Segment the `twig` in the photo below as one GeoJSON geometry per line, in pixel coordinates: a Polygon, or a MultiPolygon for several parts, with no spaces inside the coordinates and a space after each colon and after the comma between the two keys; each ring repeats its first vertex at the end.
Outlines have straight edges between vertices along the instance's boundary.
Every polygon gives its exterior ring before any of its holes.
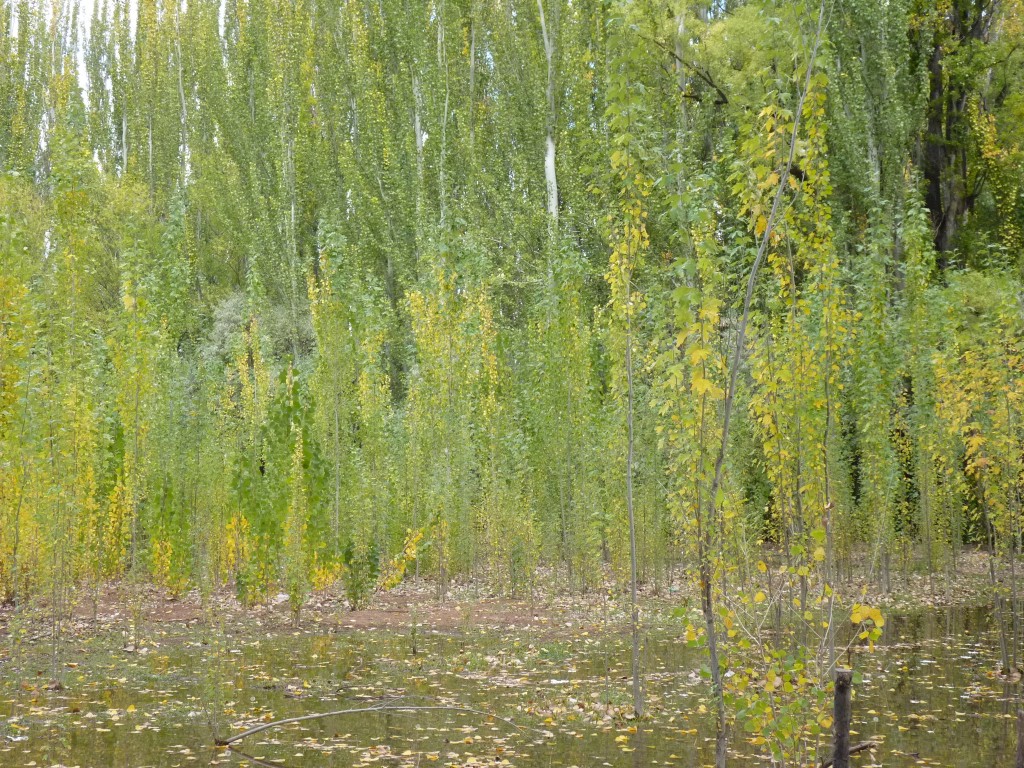
{"type": "Polygon", "coordinates": [[[343,709],[288,718],[272,721],[255,726],[226,739],[215,738],[214,743],[219,746],[228,746],[244,738],[278,726],[330,717],[354,714],[387,712],[434,711],[443,711],[469,713],[496,720],[504,723],[520,731],[527,730],[512,721],[495,715],[491,713],[466,707],[437,705],[398,705],[389,703],[366,707],[343,709]]]}
{"type": "MultiPolygon", "coordinates": [[[[876,748],[879,745],[874,741],[865,741],[853,746],[849,748],[849,754],[852,755],[862,751],[876,748]]],[[[831,768],[836,757],[834,756],[825,760],[820,764],[819,768],[831,768]]]]}

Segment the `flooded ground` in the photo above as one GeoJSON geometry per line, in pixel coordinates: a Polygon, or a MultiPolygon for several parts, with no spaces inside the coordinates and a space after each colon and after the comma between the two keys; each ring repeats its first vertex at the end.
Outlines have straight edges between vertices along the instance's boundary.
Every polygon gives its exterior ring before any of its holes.
{"type": "MultiPolygon", "coordinates": [[[[328,633],[286,630],[209,630],[204,641],[199,627],[166,624],[154,627],[139,650],[124,650],[124,636],[111,632],[71,641],[65,651],[64,689],[48,690],[49,658],[44,642],[3,659],[0,704],[0,765],[108,768],[273,764],[302,768],[326,766],[408,765],[623,766],[695,766],[711,761],[714,736],[706,683],[698,676],[701,652],[687,649],[668,628],[653,630],[646,640],[645,661],[652,717],[636,724],[616,716],[629,701],[627,639],[616,632],[570,626],[505,629],[449,628],[442,632],[401,629],[349,629],[328,633]],[[299,723],[262,732],[237,744],[242,753],[212,747],[215,735],[232,735],[261,720],[367,706],[391,699],[410,706],[459,706],[488,711],[521,727],[473,713],[432,709],[355,714],[299,723]]],[[[857,654],[854,665],[864,674],[854,699],[855,739],[877,739],[880,748],[855,758],[855,765],[987,766],[1005,764],[1015,749],[1012,691],[994,675],[998,645],[989,608],[958,608],[891,616],[875,654],[857,654]]],[[[754,765],[755,748],[734,737],[735,764],[754,765]]]]}

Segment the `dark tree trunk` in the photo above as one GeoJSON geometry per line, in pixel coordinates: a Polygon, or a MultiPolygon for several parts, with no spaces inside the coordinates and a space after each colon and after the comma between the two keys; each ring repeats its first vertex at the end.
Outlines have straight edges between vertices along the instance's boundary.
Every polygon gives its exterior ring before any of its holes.
{"type": "Polygon", "coordinates": [[[945,71],[945,55],[947,50],[955,51],[974,42],[987,43],[997,7],[995,0],[954,0],[947,16],[934,31],[928,63],[929,81],[929,96],[922,162],[922,170],[926,185],[925,201],[930,213],[940,268],[948,266],[947,253],[954,249],[959,228],[977,196],[979,189],[968,190],[968,170],[965,130],[962,118],[972,91],[969,84],[945,71]]]}
{"type": "Polygon", "coordinates": [[[946,209],[943,191],[943,182],[948,162],[944,127],[945,97],[945,87],[943,73],[943,48],[941,44],[935,43],[928,65],[930,88],[924,152],[924,174],[927,184],[925,201],[931,216],[936,247],[940,254],[946,252],[949,246],[949,236],[945,224],[945,215],[946,209]]]}
{"type": "Polygon", "coordinates": [[[836,671],[834,698],[834,749],[832,765],[836,768],[850,768],[850,745],[849,740],[851,723],[852,671],[844,669],[840,669],[836,671]]]}

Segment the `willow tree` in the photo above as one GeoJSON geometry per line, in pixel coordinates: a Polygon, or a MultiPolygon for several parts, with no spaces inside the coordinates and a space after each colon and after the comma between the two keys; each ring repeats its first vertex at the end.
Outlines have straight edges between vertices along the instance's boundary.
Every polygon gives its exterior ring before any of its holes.
{"type": "Polygon", "coordinates": [[[1024,464],[1018,402],[1021,395],[1022,363],[1019,302],[1001,279],[967,275],[951,283],[945,342],[934,359],[937,384],[937,414],[950,434],[957,436],[959,459],[963,462],[969,520],[989,552],[989,569],[1000,628],[1002,664],[1004,669],[1012,669],[1017,664],[1020,621],[1017,609],[1017,564],[1021,519],[1021,487],[1024,464]],[[999,574],[1006,566],[1009,570],[1005,588],[999,574]]]}
{"type": "Polygon", "coordinates": [[[37,525],[35,510],[39,451],[35,449],[41,404],[38,400],[37,388],[41,373],[40,351],[34,338],[39,324],[41,308],[31,289],[31,283],[37,277],[38,264],[30,255],[43,244],[44,221],[42,201],[25,182],[15,179],[4,181],[0,187],[2,206],[0,253],[2,264],[0,285],[0,346],[4,351],[0,359],[0,378],[3,382],[3,395],[0,399],[0,431],[5,459],[0,468],[0,507],[4,519],[2,539],[2,588],[4,600],[17,606],[21,594],[19,590],[27,553],[29,557],[29,573],[39,564],[31,564],[31,553],[36,550],[35,530],[37,525]]]}
{"type": "MultiPolygon", "coordinates": [[[[609,75],[607,120],[612,133],[611,165],[613,178],[618,190],[618,208],[608,216],[611,251],[606,279],[610,288],[610,344],[615,368],[611,378],[611,387],[616,406],[622,413],[620,424],[624,429],[624,441],[617,439],[612,443],[620,448],[624,481],[624,496],[629,546],[629,580],[632,642],[632,682],[634,711],[638,717],[644,713],[644,697],[640,674],[640,626],[638,592],[637,516],[634,508],[635,416],[636,407],[635,364],[639,318],[645,304],[644,296],[635,288],[635,275],[650,245],[646,222],[648,202],[652,183],[643,166],[643,150],[637,139],[645,117],[644,106],[635,89],[633,68],[642,55],[642,42],[621,34],[616,46],[617,60],[609,75]]],[[[629,22],[623,17],[615,20],[622,27],[629,22]]]]}
{"type": "Polygon", "coordinates": [[[452,572],[470,572],[477,563],[479,543],[473,526],[479,459],[473,433],[480,417],[478,394],[487,384],[483,355],[488,355],[483,325],[486,321],[489,298],[485,291],[469,292],[459,285],[457,276],[438,266],[431,293],[414,292],[409,295],[409,311],[413,319],[418,368],[410,385],[408,425],[416,469],[415,481],[422,499],[423,512],[413,525],[430,529],[440,597],[445,595],[452,572]]]}

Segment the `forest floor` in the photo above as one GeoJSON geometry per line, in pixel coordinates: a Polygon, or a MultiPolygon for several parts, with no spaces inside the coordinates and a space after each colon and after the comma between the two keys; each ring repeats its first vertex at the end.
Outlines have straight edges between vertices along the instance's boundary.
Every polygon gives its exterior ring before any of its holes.
{"type": "MultiPolygon", "coordinates": [[[[144,624],[191,626],[214,621],[220,625],[283,630],[296,628],[317,634],[372,629],[453,633],[479,629],[521,629],[552,638],[587,631],[607,631],[624,624],[627,594],[608,568],[600,585],[582,592],[567,590],[564,574],[542,569],[528,595],[499,596],[480,582],[453,583],[443,601],[439,599],[435,582],[412,578],[388,592],[378,592],[360,610],[351,610],[342,590],[336,586],[312,593],[304,607],[297,628],[284,593],[259,604],[245,607],[236,598],[230,584],[219,588],[204,600],[197,589],[179,596],[154,585],[135,586],[124,582],[105,585],[96,593],[79,593],[71,623],[63,628],[75,636],[127,626],[136,619],[144,624]]],[[[860,602],[902,613],[925,609],[989,603],[991,591],[987,552],[971,550],[960,554],[955,572],[928,573],[901,569],[895,561],[890,572],[890,590],[886,590],[879,573],[856,567],[837,582],[836,591],[842,604],[860,602]]],[[[659,583],[642,585],[639,592],[646,624],[658,625],[680,604],[694,605],[696,598],[683,572],[659,583]]],[[[25,612],[20,623],[30,639],[43,640],[49,612],[43,602],[25,612]]],[[[8,636],[15,613],[12,606],[0,607],[0,637],[8,636]]]]}

